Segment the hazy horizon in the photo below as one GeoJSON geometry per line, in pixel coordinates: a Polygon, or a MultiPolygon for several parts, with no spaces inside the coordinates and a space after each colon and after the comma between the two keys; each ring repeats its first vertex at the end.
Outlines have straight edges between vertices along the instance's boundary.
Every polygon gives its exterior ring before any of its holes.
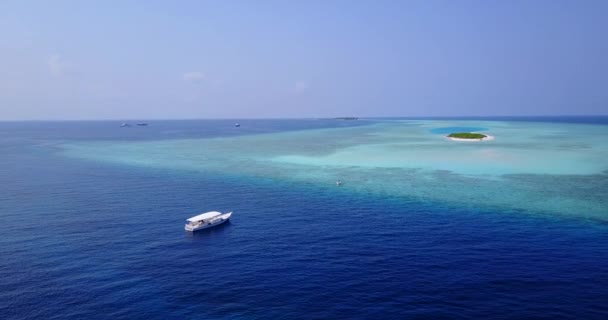
{"type": "Polygon", "coordinates": [[[495,2],[473,1],[386,1],[372,2],[324,1],[292,2],[269,1],[247,2],[196,1],[141,3],[130,1],[81,2],[73,1],[5,1],[0,7],[0,121],[45,120],[117,120],[258,119],[356,117],[423,117],[608,116],[608,42],[606,38],[608,1],[515,1],[495,2]]]}
{"type": "Polygon", "coordinates": [[[590,118],[594,117],[603,118],[608,118],[608,114],[578,114],[568,115],[557,115],[477,115],[461,116],[457,115],[449,116],[359,116],[355,115],[318,117],[258,117],[216,117],[168,118],[97,118],[63,119],[0,119],[0,122],[76,122],[80,121],[89,122],[111,122],[122,121],[126,123],[140,121],[182,121],[231,120],[313,120],[317,119],[322,120],[331,120],[344,117],[355,117],[359,120],[363,120],[367,119],[372,120],[390,119],[437,120],[468,120],[507,119],[532,119],[537,118],[541,119],[552,118],[590,118]]]}

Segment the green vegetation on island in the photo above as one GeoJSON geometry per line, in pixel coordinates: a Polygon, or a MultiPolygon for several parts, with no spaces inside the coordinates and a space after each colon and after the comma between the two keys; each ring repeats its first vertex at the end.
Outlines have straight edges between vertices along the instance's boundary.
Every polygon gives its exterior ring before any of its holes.
{"type": "Polygon", "coordinates": [[[481,134],[477,133],[473,133],[462,132],[458,133],[453,133],[447,136],[451,138],[468,139],[482,139],[487,137],[488,136],[481,134]]]}

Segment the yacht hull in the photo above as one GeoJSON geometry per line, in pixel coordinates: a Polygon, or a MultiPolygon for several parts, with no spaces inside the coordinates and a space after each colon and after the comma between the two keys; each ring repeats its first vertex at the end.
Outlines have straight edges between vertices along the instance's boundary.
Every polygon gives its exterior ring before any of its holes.
{"type": "Polygon", "coordinates": [[[205,223],[207,224],[197,226],[193,226],[186,224],[185,226],[185,230],[190,232],[194,232],[197,231],[214,227],[222,224],[229,220],[230,217],[232,213],[228,213],[217,217],[219,218],[216,219],[216,220],[210,223],[205,223]]]}

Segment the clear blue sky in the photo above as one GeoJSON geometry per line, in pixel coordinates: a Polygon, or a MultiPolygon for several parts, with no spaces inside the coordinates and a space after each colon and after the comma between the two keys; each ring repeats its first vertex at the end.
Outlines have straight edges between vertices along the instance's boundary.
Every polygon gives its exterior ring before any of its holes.
{"type": "Polygon", "coordinates": [[[0,120],[35,119],[237,118],[254,117],[390,116],[540,115],[608,114],[608,1],[313,1],[5,1],[0,2],[0,120]]]}

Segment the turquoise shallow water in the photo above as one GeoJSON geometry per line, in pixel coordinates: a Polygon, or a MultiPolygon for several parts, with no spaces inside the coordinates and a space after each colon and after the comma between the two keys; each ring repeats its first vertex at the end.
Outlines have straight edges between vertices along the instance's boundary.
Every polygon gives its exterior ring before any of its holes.
{"type": "Polygon", "coordinates": [[[473,121],[421,121],[239,120],[242,126],[235,129],[233,120],[197,121],[154,121],[147,127],[118,128],[119,122],[33,122],[0,124],[0,319],[43,319],[533,319],[608,319],[608,225],[605,218],[606,173],[590,173],[603,147],[595,142],[578,151],[590,158],[577,161],[569,154],[574,146],[535,142],[565,131],[604,134],[597,126],[473,121]],[[456,155],[493,147],[516,158],[545,147],[573,161],[579,168],[550,166],[551,174],[503,173],[517,169],[529,173],[533,166],[484,165],[480,174],[452,159],[456,155]],[[184,219],[207,210],[235,211],[230,223],[195,234],[183,232],[184,219]],[[497,139],[481,143],[457,144],[432,131],[448,126],[482,126],[497,139]],[[437,170],[418,158],[424,151],[442,156],[453,171],[437,170]],[[508,142],[501,131],[522,133],[520,142],[508,142]],[[546,136],[526,139],[525,131],[546,136]],[[354,159],[336,157],[345,152],[353,153],[354,159]],[[338,177],[346,183],[341,188],[334,184],[338,177]]]}
{"type": "Polygon", "coordinates": [[[447,135],[451,133],[466,132],[474,132],[485,131],[489,130],[487,128],[479,127],[466,127],[462,126],[458,127],[459,126],[455,127],[451,126],[453,127],[445,127],[433,128],[433,129],[429,131],[433,133],[447,135]]]}
{"type": "Polygon", "coordinates": [[[104,141],[69,143],[61,145],[63,154],[73,157],[145,167],[186,171],[209,172],[235,176],[260,177],[325,185],[332,185],[338,179],[344,182],[343,188],[360,193],[383,194],[445,204],[452,206],[565,215],[604,221],[608,221],[608,133],[608,126],[583,124],[492,121],[436,120],[369,121],[366,126],[306,130],[216,138],[159,140],[142,142],[104,141]],[[495,137],[492,141],[458,142],[444,138],[445,131],[455,128],[473,128],[495,137]]]}

